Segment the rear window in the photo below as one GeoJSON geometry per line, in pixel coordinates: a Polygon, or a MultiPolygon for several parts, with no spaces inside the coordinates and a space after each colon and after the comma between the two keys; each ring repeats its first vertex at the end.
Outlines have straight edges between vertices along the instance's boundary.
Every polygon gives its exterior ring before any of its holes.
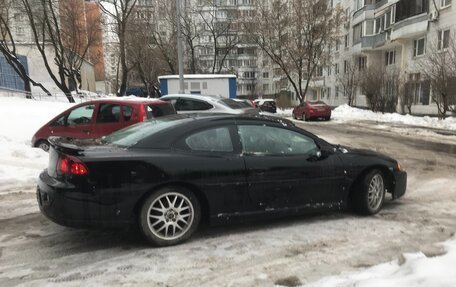
{"type": "Polygon", "coordinates": [[[309,105],[313,106],[317,106],[326,105],[324,102],[320,101],[317,101],[313,102],[308,102],[309,105]]]}
{"type": "Polygon", "coordinates": [[[222,99],[218,102],[232,109],[241,109],[250,107],[248,105],[248,104],[241,102],[235,101],[231,99],[222,99]]]}
{"type": "Polygon", "coordinates": [[[160,117],[177,113],[171,103],[164,103],[162,104],[153,104],[145,105],[146,110],[148,119],[151,119],[160,117]]]}
{"type": "Polygon", "coordinates": [[[149,120],[141,123],[136,124],[131,126],[117,131],[109,135],[102,138],[102,142],[119,146],[124,147],[129,147],[134,145],[140,141],[154,134],[164,130],[168,128],[186,121],[190,121],[192,119],[186,118],[177,120],[173,117],[165,117],[167,118],[149,120]]]}

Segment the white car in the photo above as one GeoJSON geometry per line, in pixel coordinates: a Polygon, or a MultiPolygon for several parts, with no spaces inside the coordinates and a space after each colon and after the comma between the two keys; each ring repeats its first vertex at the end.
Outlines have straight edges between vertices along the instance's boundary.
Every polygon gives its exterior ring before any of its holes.
{"type": "Polygon", "coordinates": [[[243,103],[234,100],[229,98],[224,98],[213,96],[192,95],[186,94],[169,94],[171,95],[162,96],[160,100],[171,102],[178,113],[192,113],[196,112],[213,113],[227,113],[232,114],[255,113],[259,112],[256,108],[250,107],[243,103]]]}

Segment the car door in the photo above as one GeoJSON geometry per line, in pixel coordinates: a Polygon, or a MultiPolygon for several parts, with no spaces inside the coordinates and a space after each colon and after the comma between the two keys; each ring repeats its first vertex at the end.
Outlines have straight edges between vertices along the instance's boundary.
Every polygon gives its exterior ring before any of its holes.
{"type": "Polygon", "coordinates": [[[338,157],[318,158],[319,147],[311,137],[297,131],[277,125],[273,125],[238,123],[238,131],[242,145],[242,152],[246,167],[248,191],[258,210],[271,210],[287,208],[309,208],[340,201],[342,194],[341,190],[343,181],[341,170],[337,172],[337,166],[341,164],[338,157]]]}
{"type": "Polygon", "coordinates": [[[56,126],[52,133],[53,135],[64,136],[75,138],[83,139],[92,138],[94,130],[93,124],[95,119],[94,114],[95,114],[96,104],[90,103],[75,108],[70,111],[67,115],[64,120],[66,125],[62,126],[56,126]]]}
{"type": "Polygon", "coordinates": [[[177,168],[185,168],[185,172],[179,172],[187,176],[181,180],[187,182],[192,182],[199,190],[203,190],[208,200],[211,204],[211,210],[216,210],[218,214],[212,215],[219,218],[223,218],[231,216],[243,210],[251,210],[251,203],[247,194],[247,185],[245,175],[245,168],[244,161],[241,156],[239,144],[233,144],[232,138],[237,138],[237,131],[234,124],[231,120],[229,124],[219,124],[202,127],[190,132],[181,139],[176,145],[177,153],[181,153],[179,157],[180,162],[175,164],[177,168]],[[199,163],[191,166],[185,165],[185,162],[199,163]]]}
{"type": "Polygon", "coordinates": [[[99,103],[97,109],[96,122],[93,137],[98,138],[109,134],[121,128],[123,123],[121,108],[121,105],[117,103],[99,103]]]}

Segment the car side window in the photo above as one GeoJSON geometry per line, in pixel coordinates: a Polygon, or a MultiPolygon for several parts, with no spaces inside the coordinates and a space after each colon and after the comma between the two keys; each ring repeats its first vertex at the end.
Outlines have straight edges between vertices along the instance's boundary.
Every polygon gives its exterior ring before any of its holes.
{"type": "Polygon", "coordinates": [[[66,115],[64,115],[60,117],[56,120],[51,123],[51,126],[64,126],[65,124],[65,119],[66,115]]]}
{"type": "Polygon", "coordinates": [[[132,106],[122,105],[122,112],[124,121],[128,122],[129,121],[131,120],[132,115],[133,111],[133,107],[132,106]]]}
{"type": "Polygon", "coordinates": [[[189,99],[185,99],[181,98],[177,101],[176,106],[176,110],[181,111],[195,111],[208,110],[212,108],[213,106],[207,103],[200,101],[189,99]]]}
{"type": "Polygon", "coordinates": [[[73,110],[69,113],[67,120],[67,124],[70,125],[74,125],[89,124],[92,120],[93,115],[95,107],[95,105],[93,104],[87,104],[89,105],[84,105],[73,110]]]}
{"type": "Polygon", "coordinates": [[[297,155],[310,154],[318,150],[318,147],[312,138],[306,136],[297,132],[282,128],[260,125],[238,125],[238,132],[240,136],[244,153],[262,155],[297,155]]]}
{"type": "Polygon", "coordinates": [[[99,106],[97,118],[97,123],[113,123],[120,122],[120,105],[116,104],[100,104],[99,106]]]}
{"type": "Polygon", "coordinates": [[[214,128],[198,132],[187,137],[185,140],[186,145],[192,150],[197,151],[222,152],[233,152],[233,146],[230,134],[229,127],[220,127],[218,128],[214,128]]]}

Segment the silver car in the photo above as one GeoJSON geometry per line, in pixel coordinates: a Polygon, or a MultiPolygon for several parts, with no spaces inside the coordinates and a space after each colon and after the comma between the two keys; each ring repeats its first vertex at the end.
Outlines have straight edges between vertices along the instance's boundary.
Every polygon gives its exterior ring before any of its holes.
{"type": "Polygon", "coordinates": [[[160,100],[171,102],[175,108],[178,113],[192,113],[197,112],[220,113],[238,114],[249,113],[259,113],[258,110],[244,103],[236,101],[232,99],[213,96],[192,95],[186,94],[172,94],[161,97],[160,100]]]}

